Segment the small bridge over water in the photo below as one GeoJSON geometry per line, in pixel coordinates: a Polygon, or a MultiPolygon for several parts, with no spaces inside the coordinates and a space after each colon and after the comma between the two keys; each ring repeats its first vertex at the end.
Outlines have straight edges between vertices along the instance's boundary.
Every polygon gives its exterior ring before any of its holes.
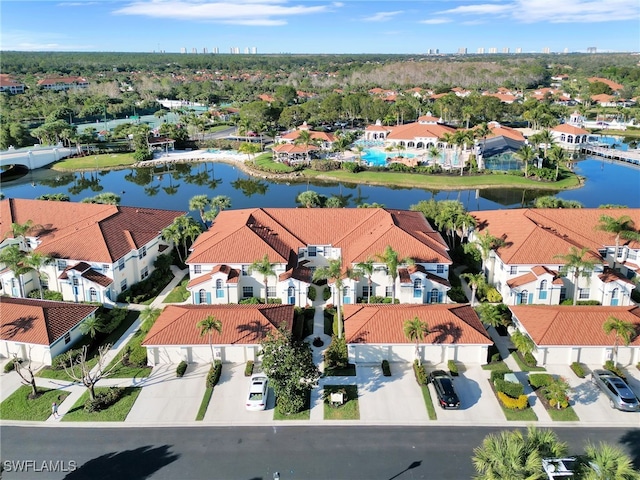
{"type": "Polygon", "coordinates": [[[581,148],[581,152],[586,154],[593,155],[625,162],[638,166],[640,166],[640,151],[636,150],[628,151],[621,150],[592,145],[586,145],[581,148]]]}
{"type": "Polygon", "coordinates": [[[0,152],[0,167],[17,166],[22,166],[30,170],[41,168],[61,159],[68,157],[74,153],[75,149],[64,147],[60,144],[55,146],[35,146],[9,150],[0,152]]]}

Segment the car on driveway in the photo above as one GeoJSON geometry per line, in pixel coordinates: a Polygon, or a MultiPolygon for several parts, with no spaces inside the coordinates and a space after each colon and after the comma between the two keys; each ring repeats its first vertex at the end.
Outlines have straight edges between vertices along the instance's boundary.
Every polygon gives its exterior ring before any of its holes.
{"type": "Polygon", "coordinates": [[[265,410],[267,404],[268,394],[268,378],[263,374],[253,374],[251,378],[249,390],[246,401],[246,409],[252,411],[258,411],[265,410]]]}
{"type": "Polygon", "coordinates": [[[599,387],[609,399],[610,407],[623,411],[629,411],[633,412],[640,411],[640,401],[625,381],[614,373],[608,370],[593,370],[591,377],[592,383],[599,387]]]}
{"type": "Polygon", "coordinates": [[[449,374],[442,370],[436,370],[429,373],[428,381],[433,384],[438,400],[440,407],[444,409],[456,409],[460,408],[460,400],[455,390],[453,378],[449,374]]]}

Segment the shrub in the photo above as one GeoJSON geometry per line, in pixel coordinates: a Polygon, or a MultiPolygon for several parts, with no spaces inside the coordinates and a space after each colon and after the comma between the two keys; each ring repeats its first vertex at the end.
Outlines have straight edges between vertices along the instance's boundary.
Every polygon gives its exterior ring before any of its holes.
{"type": "Polygon", "coordinates": [[[331,297],[331,291],[329,287],[327,286],[326,285],[323,289],[322,295],[323,299],[325,302],[329,300],[331,297]]]}
{"type": "Polygon", "coordinates": [[[126,392],[126,388],[122,387],[111,387],[106,391],[97,393],[94,400],[89,399],[85,402],[84,407],[85,412],[90,413],[97,412],[105,409],[116,403],[126,392]]]}
{"type": "Polygon", "coordinates": [[[573,362],[570,366],[574,373],[580,378],[585,378],[586,374],[583,367],[581,363],[577,362],[573,362]]]}
{"type": "Polygon", "coordinates": [[[523,357],[523,360],[526,365],[530,367],[534,367],[537,365],[537,361],[533,354],[531,352],[527,352],[523,357]]]}
{"type": "Polygon", "coordinates": [[[210,369],[207,375],[206,380],[206,386],[209,388],[213,388],[218,382],[220,378],[222,366],[222,362],[220,360],[216,360],[210,369]]]}
{"type": "Polygon", "coordinates": [[[502,360],[501,356],[499,352],[497,352],[492,355],[490,360],[492,364],[493,363],[496,363],[502,360]]]}
{"type": "Polygon", "coordinates": [[[345,337],[339,338],[335,334],[332,338],[331,342],[324,354],[325,363],[327,368],[345,368],[348,364],[348,353],[346,341],[345,337]]]}
{"type": "Polygon", "coordinates": [[[604,368],[614,373],[625,380],[626,377],[623,371],[617,365],[616,366],[612,360],[607,360],[604,365],[604,368]]]}
{"type": "Polygon", "coordinates": [[[185,373],[187,368],[187,364],[186,361],[181,361],[178,365],[176,369],[176,376],[179,377],[183,377],[185,373]]]}
{"type": "Polygon", "coordinates": [[[391,372],[390,367],[388,360],[387,361],[386,359],[381,362],[381,366],[383,374],[383,376],[391,376],[391,372]]]}
{"type": "MultiPolygon", "coordinates": [[[[592,306],[597,305],[601,305],[600,301],[594,300],[580,300],[576,302],[576,305],[592,306]]],[[[571,298],[567,298],[560,303],[560,305],[573,305],[573,299],[571,298]]]]}
{"type": "MultiPolygon", "coordinates": [[[[382,303],[387,304],[391,303],[392,299],[391,297],[373,296],[371,296],[370,301],[371,304],[378,303],[382,303]]],[[[362,302],[365,303],[367,302],[362,302]]]]}
{"type": "Polygon", "coordinates": [[[103,333],[107,335],[115,331],[126,317],[128,312],[127,309],[123,308],[115,307],[108,312],[104,317],[103,321],[104,329],[103,333]]]}
{"type": "Polygon", "coordinates": [[[244,374],[245,377],[248,377],[252,375],[254,368],[254,361],[250,360],[246,363],[244,374]]]}
{"type": "Polygon", "coordinates": [[[517,398],[513,398],[509,396],[502,392],[498,392],[497,395],[501,402],[506,408],[510,409],[514,409],[521,410],[525,409],[529,406],[528,403],[528,397],[525,395],[521,395],[517,398]]]}
{"type": "Polygon", "coordinates": [[[486,298],[487,302],[493,303],[497,303],[502,302],[502,296],[495,287],[490,287],[486,292],[486,298]]]}
{"type": "Polygon", "coordinates": [[[524,387],[519,381],[518,383],[502,380],[504,379],[496,379],[494,385],[497,391],[505,394],[512,398],[518,398],[524,394],[524,387]]]}
{"type": "Polygon", "coordinates": [[[529,373],[528,379],[530,386],[535,390],[541,387],[545,387],[549,385],[549,384],[553,382],[553,375],[546,373],[529,373]]]}
{"type": "Polygon", "coordinates": [[[342,162],[341,166],[342,168],[343,169],[348,171],[352,173],[356,173],[361,172],[362,168],[358,163],[354,162],[342,162]]]}
{"type": "Polygon", "coordinates": [[[427,383],[427,374],[424,365],[421,364],[420,365],[416,359],[413,364],[414,372],[418,385],[426,385],[427,383]]]}
{"type": "MultiPolygon", "coordinates": [[[[59,301],[63,301],[63,296],[61,292],[54,291],[46,289],[45,288],[42,292],[43,299],[46,300],[59,301]]],[[[32,290],[28,295],[29,298],[40,299],[40,294],[39,290],[32,290]]]]}
{"type": "Polygon", "coordinates": [[[137,346],[131,350],[126,357],[126,361],[127,365],[132,366],[136,366],[143,367],[147,365],[147,349],[143,346],[137,346]]]}
{"type": "Polygon", "coordinates": [[[52,359],[52,369],[57,370],[63,370],[65,366],[67,367],[71,367],[71,364],[75,362],[82,353],[82,349],[71,349],[64,353],[60,354],[56,356],[52,359]]]}
{"type": "Polygon", "coordinates": [[[568,399],[565,399],[558,401],[554,399],[550,399],[549,402],[550,406],[554,408],[558,408],[558,404],[559,402],[559,407],[560,409],[564,409],[568,407],[569,403],[568,399]]]}
{"type": "Polygon", "coordinates": [[[15,365],[13,359],[11,359],[5,364],[4,368],[4,372],[7,373],[12,371],[15,369],[15,365]]]}
{"type": "Polygon", "coordinates": [[[460,286],[455,286],[450,289],[447,293],[448,296],[453,302],[458,303],[466,303],[468,300],[464,291],[462,287],[460,286]]]}
{"type": "Polygon", "coordinates": [[[260,298],[254,297],[249,297],[247,298],[242,299],[237,303],[242,304],[249,304],[253,305],[255,304],[259,304],[263,303],[260,298]]]}
{"type": "Polygon", "coordinates": [[[307,296],[312,302],[316,300],[317,296],[317,292],[315,287],[313,286],[309,286],[307,292],[307,296]]]}
{"type": "Polygon", "coordinates": [[[504,379],[504,375],[507,373],[512,373],[512,371],[508,370],[492,370],[490,374],[490,379],[492,383],[496,383],[494,382],[499,379],[502,380],[504,379]]]}
{"type": "Polygon", "coordinates": [[[451,375],[454,376],[459,376],[458,367],[455,361],[453,360],[448,360],[447,364],[451,375]]]}
{"type": "Polygon", "coordinates": [[[310,167],[312,170],[319,171],[329,171],[336,170],[340,169],[341,164],[337,161],[323,160],[312,160],[310,167]]]}

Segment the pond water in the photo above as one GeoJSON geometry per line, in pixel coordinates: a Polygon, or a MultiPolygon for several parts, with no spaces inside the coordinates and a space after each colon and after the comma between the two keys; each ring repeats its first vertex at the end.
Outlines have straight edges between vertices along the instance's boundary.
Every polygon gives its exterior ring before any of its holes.
{"type": "Polygon", "coordinates": [[[72,201],[80,201],[101,192],[111,192],[121,195],[121,205],[187,210],[189,199],[196,194],[227,195],[232,199],[232,208],[273,207],[295,207],[297,194],[310,189],[327,196],[342,195],[351,207],[361,203],[379,203],[391,208],[407,209],[412,204],[432,198],[439,200],[450,199],[461,200],[469,211],[529,206],[537,197],[556,193],[559,198],[579,201],[587,207],[597,207],[602,204],[621,204],[636,208],[640,207],[640,169],[611,161],[591,158],[576,163],[576,172],[586,178],[584,186],[578,189],[560,192],[538,191],[518,189],[488,189],[445,191],[338,183],[319,183],[315,182],[287,183],[266,180],[249,176],[232,165],[217,163],[178,164],[166,167],[133,169],[63,174],[52,170],[42,169],[27,173],[23,178],[2,182],[1,190],[5,197],[24,198],[35,198],[43,194],[64,193],[69,195],[72,201]]]}

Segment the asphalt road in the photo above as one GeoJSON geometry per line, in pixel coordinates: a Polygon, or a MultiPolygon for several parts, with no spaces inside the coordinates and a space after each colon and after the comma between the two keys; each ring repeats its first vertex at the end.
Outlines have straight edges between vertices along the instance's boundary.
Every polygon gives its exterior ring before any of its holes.
{"type": "MultiPolygon", "coordinates": [[[[0,456],[4,465],[3,479],[69,479],[116,480],[171,479],[273,480],[275,472],[279,472],[281,480],[304,479],[340,480],[377,479],[470,479],[474,473],[471,458],[473,450],[489,432],[496,432],[498,428],[436,426],[432,427],[208,427],[150,428],[80,428],[14,427],[3,426],[0,430],[0,456]],[[9,471],[19,467],[17,461],[33,461],[22,465],[23,472],[9,471]]],[[[624,446],[634,460],[636,467],[640,466],[640,429],[586,428],[556,428],[559,438],[568,442],[572,454],[582,453],[586,441],[606,441],[624,446]]]]}

